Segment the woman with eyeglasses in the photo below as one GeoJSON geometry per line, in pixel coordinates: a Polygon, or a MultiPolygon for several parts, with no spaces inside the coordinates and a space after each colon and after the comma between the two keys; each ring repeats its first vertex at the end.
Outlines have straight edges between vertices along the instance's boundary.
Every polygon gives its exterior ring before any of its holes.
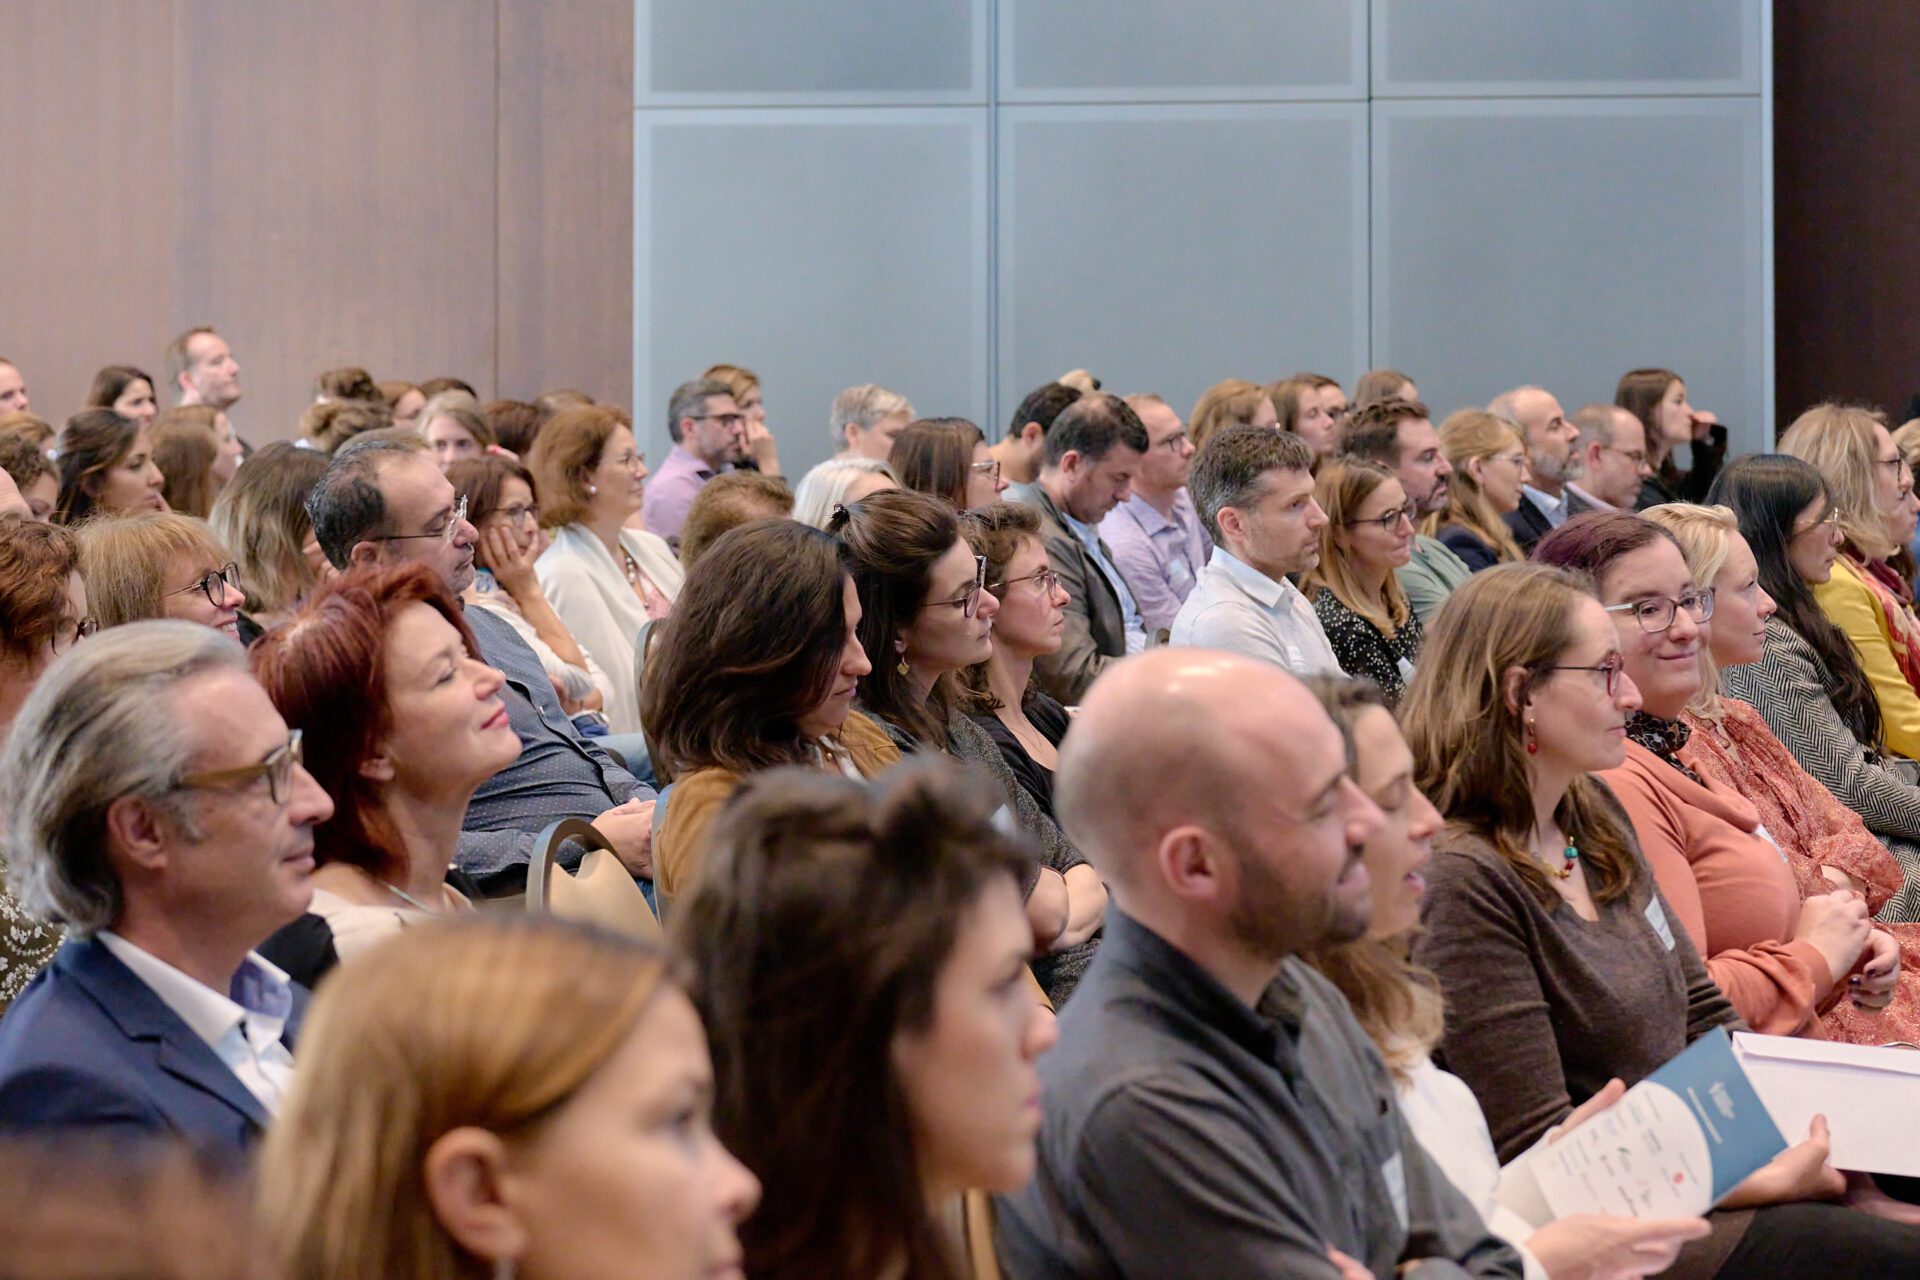
{"type": "Polygon", "coordinates": [[[500,695],[504,677],[482,660],[459,606],[430,567],[414,565],[355,570],[320,588],[287,626],[265,636],[249,652],[250,668],[291,728],[300,734],[304,764],[335,803],[333,816],[314,830],[314,898],[306,915],[279,930],[260,952],[309,988],[337,963],[402,928],[471,909],[469,896],[447,882],[468,803],[477,787],[518,758],[520,744],[500,695]]]}
{"type": "Polygon", "coordinates": [[[203,520],[168,511],[149,511],[108,520],[90,521],[75,531],[94,615],[102,628],[148,619],[171,618],[198,623],[239,638],[238,615],[244,600],[232,555],[203,520]]]}
{"type": "Polygon", "coordinates": [[[1530,473],[1525,444],[1518,432],[1503,419],[1479,410],[1462,410],[1447,417],[1438,430],[1441,451],[1452,467],[1445,507],[1427,516],[1420,532],[1437,538],[1475,573],[1499,563],[1523,562],[1525,557],[1504,519],[1519,508],[1530,473]]]}
{"type": "Polygon", "coordinates": [[[1023,886],[1036,949],[1035,973],[1056,1003],[1066,999],[1090,959],[1091,941],[1073,928],[1072,899],[1064,874],[1085,862],[1046,812],[1017,780],[991,735],[968,715],[970,697],[959,674],[988,660],[994,651],[993,627],[1000,610],[1000,598],[986,589],[987,563],[964,539],[953,508],[941,500],[908,490],[877,493],[835,514],[830,530],[846,549],[861,607],[858,636],[873,668],[859,680],[859,708],[880,723],[902,751],[937,751],[981,764],[997,782],[1013,818],[1038,843],[1042,857],[1023,886]]]}
{"type": "Polygon", "coordinates": [[[1397,706],[1413,673],[1423,636],[1422,622],[1411,608],[1395,571],[1411,561],[1417,509],[1394,474],[1377,464],[1356,459],[1340,459],[1322,466],[1315,480],[1315,499],[1328,518],[1319,535],[1320,557],[1303,582],[1341,669],[1351,676],[1368,678],[1381,688],[1390,705],[1397,706]]]}
{"type": "Polygon", "coordinates": [[[643,631],[670,613],[683,581],[682,569],[662,537],[627,524],[641,509],[648,472],[624,413],[598,405],[561,411],[541,431],[527,460],[543,527],[551,532],[552,544],[537,559],[536,570],[548,600],[584,652],[594,658],[613,686],[604,710],[613,734],[641,733],[637,663],[643,631]]]}
{"type": "Polygon", "coordinates": [[[1706,960],[1708,971],[1750,1028],[1763,1033],[1824,1038],[1819,1016],[1855,991],[1875,1000],[1891,993],[1899,971],[1899,950],[1890,935],[1872,933],[1864,900],[1849,890],[1830,888],[1803,900],[1790,861],[1750,800],[1720,779],[1700,772],[1680,756],[1693,732],[1682,716],[1702,689],[1701,657],[1715,606],[1714,589],[1697,587],[1678,542],[1663,526],[1627,512],[1582,514],[1552,531],[1535,547],[1535,561],[1589,574],[1614,628],[1626,675],[1640,692],[1641,706],[1627,719],[1624,761],[1599,773],[1628,812],[1642,852],[1677,920],[1706,960]]]}
{"type": "Polygon", "coordinates": [[[979,426],[964,418],[932,418],[910,423],[893,442],[887,463],[903,487],[947,500],[958,511],[970,511],[996,501],[1008,482],[1001,478],[999,462],[992,456],[979,426]]]}

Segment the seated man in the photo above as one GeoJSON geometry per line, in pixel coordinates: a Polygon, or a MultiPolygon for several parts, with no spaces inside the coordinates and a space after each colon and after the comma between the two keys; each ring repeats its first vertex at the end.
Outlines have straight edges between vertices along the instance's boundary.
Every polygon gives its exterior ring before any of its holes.
{"type": "Polygon", "coordinates": [[[1395,1276],[1522,1276],[1522,1263],[1429,1160],[1400,1115],[1393,1081],[1342,996],[1297,955],[1362,936],[1372,903],[1359,846],[1382,825],[1382,813],[1350,780],[1342,735],[1303,685],[1267,665],[1212,652],[1165,649],[1122,663],[1092,690],[1061,750],[1055,802],[1065,828],[1111,888],[1105,941],[1059,1025],[1059,1045],[1038,1063],[1044,1087],[1037,1176],[1022,1192],[998,1201],[998,1253],[1009,1277],[1290,1277],[1395,1276]]]}
{"type": "MultiPolygon", "coordinates": [[[[1341,455],[1373,462],[1394,471],[1409,499],[1418,509],[1415,522],[1446,507],[1451,466],[1443,453],[1426,405],[1416,400],[1390,399],[1362,404],[1349,418],[1340,435],[1338,450],[1341,455]]],[[[1437,538],[1416,533],[1411,560],[1395,573],[1414,611],[1429,628],[1448,595],[1472,575],[1467,565],[1437,538]]]]}
{"type": "Polygon", "coordinates": [[[1133,479],[1132,494],[1103,519],[1100,530],[1139,608],[1149,635],[1167,632],[1207,560],[1212,546],[1195,510],[1186,486],[1195,449],[1178,414],[1162,397],[1150,393],[1125,397],[1149,434],[1149,446],[1133,479]]]}
{"type": "Polygon", "coordinates": [[[1196,506],[1215,544],[1207,564],[1174,620],[1170,642],[1223,650],[1277,664],[1298,676],[1340,673],[1338,662],[1315,609],[1288,578],[1313,568],[1319,559],[1319,535],[1328,522],[1314,498],[1313,449],[1301,436],[1258,426],[1234,425],[1210,435],[1194,460],[1189,486],[1196,506]]]}
{"type": "MultiPolygon", "coordinates": [[[[554,820],[573,817],[591,821],[613,844],[622,862],[637,876],[650,877],[653,792],[574,727],[538,657],[505,620],[477,608],[465,615],[486,660],[507,678],[501,695],[523,747],[518,761],[481,786],[470,802],[459,845],[458,864],[490,897],[522,892],[537,833],[554,820]]],[[[334,566],[419,561],[433,566],[457,598],[472,581],[475,533],[452,486],[430,457],[398,442],[365,441],[344,446],[310,494],[307,505],[317,543],[334,566]]],[[[576,851],[561,861],[573,866],[581,855],[576,851]]]]}
{"type": "Polygon", "coordinates": [[[1595,510],[1634,510],[1643,482],[1654,473],[1648,459],[1644,426],[1632,412],[1609,403],[1596,403],[1581,407],[1572,420],[1580,433],[1575,452],[1581,463],[1581,480],[1567,483],[1567,506],[1569,517],[1595,510]]]}
{"type": "Polygon", "coordinates": [[[1540,387],[1530,385],[1515,388],[1493,399],[1487,411],[1512,423],[1522,434],[1528,454],[1531,482],[1524,485],[1519,508],[1505,516],[1506,523],[1524,552],[1530,553],[1539,540],[1571,516],[1568,482],[1581,474],[1581,456],[1576,448],[1580,428],[1568,421],[1557,398],[1540,387]]]}
{"type": "Polygon", "coordinates": [[[991,456],[1000,463],[1002,477],[1009,482],[1002,496],[1004,501],[1034,503],[1039,473],[1045,461],[1045,437],[1054,420],[1083,394],[1079,389],[1052,381],[1030,391],[1016,409],[1001,441],[990,448],[991,456]]]}
{"type": "Polygon", "coordinates": [[[1030,502],[1042,514],[1041,536],[1050,564],[1069,596],[1061,649],[1036,661],[1033,672],[1043,689],[1064,704],[1076,704],[1105,665],[1146,648],[1148,636],[1133,597],[1099,532],[1102,519],[1130,494],[1132,478],[1148,447],[1148,434],[1134,410],[1118,397],[1097,393],[1080,398],[1062,411],[1046,431],[1044,463],[1030,502]]]}
{"type": "Polygon", "coordinates": [[[70,650],[50,667],[16,719],[0,762],[0,799],[10,880],[27,913],[64,925],[69,938],[0,1021],[0,1135],[80,1129],[115,1140],[144,1135],[173,1138],[235,1157],[257,1141],[291,1083],[293,1040],[306,995],[252,949],[305,911],[311,897],[312,829],[334,812],[328,796],[301,766],[298,741],[248,671],[242,649],[227,635],[190,622],[146,621],[115,628],[70,650]]]}

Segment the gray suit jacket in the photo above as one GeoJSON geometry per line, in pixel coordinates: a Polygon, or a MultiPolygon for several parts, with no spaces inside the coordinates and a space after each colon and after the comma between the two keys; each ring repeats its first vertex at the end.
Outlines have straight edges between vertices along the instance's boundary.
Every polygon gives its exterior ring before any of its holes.
{"type": "Polygon", "coordinates": [[[1060,651],[1037,660],[1033,670],[1042,688],[1065,705],[1077,705],[1096,676],[1109,664],[1126,656],[1125,626],[1118,594],[1063,518],[1044,488],[1036,483],[1031,504],[1041,515],[1041,538],[1051,566],[1071,598],[1065,607],[1065,627],[1060,651]]]}

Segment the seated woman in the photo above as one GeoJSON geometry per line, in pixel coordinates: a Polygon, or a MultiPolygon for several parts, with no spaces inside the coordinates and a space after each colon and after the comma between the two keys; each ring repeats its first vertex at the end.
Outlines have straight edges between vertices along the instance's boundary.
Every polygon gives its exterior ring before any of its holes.
{"type": "MultiPolygon", "coordinates": [[[[72,535],[62,527],[0,515],[0,743],[45,668],[93,629],[84,582],[79,570],[79,554],[72,535]]],[[[0,1014],[53,955],[61,939],[59,931],[21,913],[0,874],[0,1014]]]]}
{"type": "Polygon", "coordinates": [[[147,511],[114,519],[91,521],[76,531],[82,575],[89,584],[89,597],[98,626],[105,628],[148,619],[173,618],[205,625],[238,637],[238,609],[244,601],[231,555],[202,520],[167,511],[147,511]]]}
{"type": "Polygon", "coordinates": [[[1244,379],[1230,378],[1216,383],[1205,390],[1196,402],[1188,421],[1188,436],[1196,450],[1214,433],[1228,426],[1241,425],[1278,427],[1279,420],[1275,403],[1267,389],[1244,379]]]}
{"type": "Polygon", "coordinates": [[[674,613],[658,631],[641,708],[656,758],[676,779],[653,843],[655,886],[665,904],[685,897],[707,860],[708,832],[723,806],[749,775],[782,764],[806,765],[870,780],[899,761],[900,753],[883,729],[851,710],[859,681],[871,668],[856,632],[861,608],[840,550],[827,534],[788,520],[766,520],[722,534],[700,572],[690,577],[674,613]]]}
{"type": "Polygon", "coordinates": [[[1027,899],[1037,953],[1036,974],[1054,1002],[1063,1004],[1089,961],[1104,912],[1076,902],[1064,874],[1085,862],[1050,817],[1017,781],[992,737],[966,714],[967,693],[959,684],[958,673],[988,660],[993,650],[991,635],[1000,600],[985,589],[985,563],[964,541],[953,509],[937,498],[904,490],[877,494],[839,512],[833,529],[848,553],[861,608],[857,635],[874,666],[859,682],[859,707],[881,725],[903,751],[932,750],[979,763],[996,779],[1018,825],[1036,840],[1042,858],[1027,899]]]}
{"type": "Polygon", "coordinates": [[[483,608],[505,620],[536,654],[569,715],[603,710],[614,685],[591,656],[582,650],[546,598],[535,569],[539,548],[539,514],[531,475],[522,465],[493,456],[456,461],[445,472],[477,533],[474,581],[461,596],[465,606],[483,608]]]}
{"type": "MultiPolygon", "coordinates": [[[[1755,662],[1762,656],[1765,623],[1777,609],[1759,580],[1757,564],[1728,509],[1667,503],[1642,514],[1670,532],[1680,544],[1696,589],[1714,588],[1716,604],[1702,661],[1702,689],[1680,718],[1691,733],[1676,758],[1702,776],[1720,782],[1753,804],[1763,827],[1788,858],[1803,898],[1838,888],[1862,894],[1869,912],[1877,912],[1905,886],[1898,862],[1861,822],[1803,769],[1750,705],[1719,693],[1719,670],[1755,662]]],[[[1852,998],[1837,1003],[1822,1016],[1822,1029],[1831,1038],[1859,1043],[1920,1040],[1920,925],[1896,924],[1880,927],[1900,943],[1901,957],[1891,990],[1880,965],[1851,980],[1852,998]]]]}
{"type": "Polygon", "coordinates": [[[60,491],[54,514],[55,522],[73,526],[95,515],[116,515],[131,511],[168,509],[163,493],[166,478],[155,463],[148,428],[110,409],[86,409],[70,418],[59,436],[60,491]]]}
{"type": "Polygon", "coordinates": [[[151,427],[160,413],[155,393],[155,383],[152,376],[133,366],[105,366],[96,373],[84,402],[84,408],[107,408],[139,424],[151,427]]]}
{"type": "MultiPolygon", "coordinates": [[[[1502,1161],[1517,1157],[1617,1077],[1631,1087],[1704,1033],[1741,1024],[1641,860],[1626,813],[1593,772],[1618,767],[1625,757],[1625,721],[1639,705],[1614,625],[1581,577],[1546,565],[1516,565],[1477,574],[1451,596],[1428,636],[1425,658],[1402,706],[1417,788],[1430,797],[1448,824],[1437,837],[1414,959],[1436,975],[1449,1013],[1440,1044],[1444,1061],[1478,1098],[1502,1161]]],[[[1911,1274],[1920,1230],[1817,1200],[1840,1194],[1844,1179],[1827,1165],[1824,1129],[1817,1121],[1812,1135],[1751,1177],[1708,1216],[1714,1234],[1683,1254],[1673,1275],[1751,1277],[1911,1274]]]]}
{"type": "Polygon", "coordinates": [[[1692,733],[1681,717],[1703,688],[1700,659],[1716,602],[1712,589],[1697,588],[1677,542],[1662,526],[1629,513],[1616,511],[1580,515],[1551,531],[1535,548],[1534,560],[1589,575],[1616,630],[1625,675],[1639,691],[1642,705],[1627,719],[1625,760],[1599,774],[1626,810],[1639,845],[1664,897],[1706,962],[1709,972],[1750,1029],[1768,1034],[1821,1036],[1819,1016],[1848,995],[1848,976],[1864,961],[1898,970],[1898,948],[1888,934],[1871,935],[1865,903],[1851,891],[1829,889],[1803,901],[1790,861],[1753,806],[1737,789],[1682,762],[1677,755],[1692,733]]]}
{"type": "Polygon", "coordinates": [[[625,523],[640,510],[648,470],[637,449],[628,419],[617,410],[596,406],[562,411],[541,430],[527,464],[533,476],[543,526],[552,532],[552,544],[535,563],[540,582],[558,615],[586,653],[591,654],[613,684],[605,711],[614,734],[641,732],[636,671],[640,634],[649,623],[667,616],[681,587],[683,572],[663,538],[625,523]]]}
{"type": "Polygon", "coordinates": [[[59,477],[57,468],[44,450],[22,434],[0,433],[0,471],[5,471],[28,505],[28,514],[36,521],[50,521],[58,499],[59,477]]]}
{"type": "Polygon", "coordinates": [[[1439,428],[1440,449],[1452,468],[1445,507],[1427,516],[1420,532],[1438,539],[1474,572],[1502,563],[1521,562],[1525,557],[1503,518],[1518,508],[1530,475],[1525,445],[1517,431],[1502,419],[1479,410],[1462,410],[1448,417],[1439,428]]]}
{"type": "Polygon", "coordinates": [[[409,924],[471,908],[467,897],[446,883],[468,803],[477,787],[518,758],[520,744],[499,694],[504,678],[482,660],[457,604],[430,568],[411,566],[353,572],[321,588],[288,625],[262,638],[249,652],[250,667],[292,730],[301,733],[310,773],[335,802],[334,816],[314,829],[314,895],[308,914],[279,930],[259,950],[298,982],[310,987],[340,961],[409,924]]]}
{"type": "Polygon", "coordinates": [[[452,390],[437,394],[425,403],[418,417],[417,428],[428,443],[435,460],[444,472],[456,461],[478,458],[498,451],[497,439],[476,398],[462,391],[452,390]]]}
{"type": "Polygon", "coordinates": [[[391,414],[393,426],[408,430],[417,430],[419,414],[426,404],[426,398],[417,384],[403,380],[389,380],[375,383],[380,398],[391,414]]]}
{"type": "Polygon", "coordinates": [[[1631,370],[1617,383],[1615,405],[1633,413],[1643,426],[1652,474],[1643,480],[1638,508],[1678,501],[1701,501],[1715,480],[1727,454],[1727,431],[1711,412],[1695,410],[1688,401],[1686,385],[1677,373],[1660,367],[1631,370]],[[1677,445],[1688,446],[1691,462],[1685,471],[1679,469],[1672,452],[1677,445]]]}
{"type": "Polygon", "coordinates": [[[837,506],[850,506],[874,493],[899,487],[886,462],[862,455],[849,454],[832,458],[813,467],[802,478],[794,494],[793,518],[812,527],[825,529],[837,506]]]}
{"type": "Polygon", "coordinates": [[[1313,450],[1316,468],[1335,453],[1340,428],[1349,412],[1347,397],[1336,379],[1312,372],[1301,372],[1275,382],[1262,389],[1273,405],[1279,429],[1301,436],[1313,450]]]}
{"type": "Polygon", "coordinates": [[[1822,403],[1801,414],[1780,439],[1778,452],[1804,460],[1822,475],[1843,540],[1828,579],[1812,588],[1816,603],[1852,643],[1879,705],[1886,750],[1911,759],[1920,759],[1920,619],[1913,613],[1911,588],[1886,561],[1903,547],[1905,539],[1894,535],[1889,525],[1904,521],[1906,501],[1901,491],[1902,458],[1884,425],[1867,410],[1822,403]]]}
{"type": "MultiPolygon", "coordinates": [[[[1440,1038],[1445,1013],[1434,976],[1409,959],[1409,946],[1418,927],[1423,871],[1432,857],[1431,840],[1442,824],[1439,813],[1412,784],[1413,759],[1381,691],[1370,682],[1316,676],[1308,682],[1349,743],[1353,781],[1382,811],[1384,822],[1362,851],[1371,889],[1372,917],[1362,940],[1305,957],[1342,991],[1393,1074],[1400,1108],[1416,1138],[1493,1229],[1521,1253],[1530,1277],[1657,1275],[1673,1263],[1681,1243],[1708,1235],[1709,1225],[1698,1218],[1652,1221],[1582,1215],[1563,1221],[1532,1222],[1516,1207],[1522,1200],[1503,1187],[1503,1173],[1478,1102],[1462,1080],[1440,1068],[1430,1056],[1440,1038]]],[[[1610,1105],[1623,1090],[1611,1083],[1568,1119],[1561,1132],[1610,1105]]]]}
{"type": "Polygon", "coordinates": [[[327,454],[276,441],[256,451],[221,492],[207,520],[216,537],[233,553],[245,599],[238,622],[241,639],[249,644],[264,632],[284,623],[308,594],[334,572],[317,543],[304,503],[328,466],[327,454]]]}
{"type": "Polygon", "coordinates": [[[167,479],[163,492],[172,510],[206,519],[217,496],[234,477],[242,455],[240,444],[231,431],[225,412],[203,404],[172,408],[157,416],[151,429],[155,462],[167,479]]]}
{"type": "Polygon", "coordinates": [[[1413,672],[1423,636],[1423,625],[1411,608],[1395,571],[1411,561],[1417,505],[1409,501],[1399,480],[1387,469],[1359,459],[1342,459],[1322,466],[1315,481],[1315,500],[1327,517],[1319,535],[1320,557],[1303,582],[1341,669],[1351,676],[1369,678],[1384,691],[1390,705],[1397,705],[1413,672]]]}
{"type": "Polygon", "coordinates": [[[758,1280],[961,1276],[980,1226],[975,1196],[956,1224],[951,1215],[967,1193],[1016,1191],[1032,1178],[1039,1125],[1037,1059],[1057,1038],[1053,1018],[1030,996],[1023,963],[1031,942],[1018,888],[1027,855],[993,820],[1002,798],[944,761],[920,759],[894,770],[876,787],[787,768],[753,778],[714,828],[710,865],[685,907],[680,936],[694,968],[694,992],[713,1042],[717,1131],[767,1188],[760,1211],[742,1227],[745,1272],[758,1280]]]}
{"type": "Polygon", "coordinates": [[[960,512],[977,509],[995,501],[1008,484],[1000,475],[1000,468],[978,426],[965,418],[931,418],[910,423],[893,441],[887,463],[903,487],[944,499],[960,512]]]}
{"type": "Polygon", "coordinates": [[[521,1280],[691,1279],[738,1274],[738,1224],[754,1209],[759,1186],[713,1135],[708,1116],[714,1085],[705,1034],[667,956],[632,939],[547,918],[488,914],[402,933],[340,969],[316,997],[302,1029],[299,1072],[262,1150],[258,1200],[272,1274],[282,1280],[338,1280],[342,1277],[516,1277],[521,1280]]]}
{"type": "Polygon", "coordinates": [[[1736,459],[1719,474],[1709,500],[1730,508],[1757,563],[1759,583],[1774,600],[1778,611],[1764,623],[1764,645],[1759,660],[1722,671],[1723,692],[1752,706],[1803,768],[1867,826],[1899,858],[1906,885],[1879,913],[1884,921],[1920,921],[1920,765],[1885,752],[1878,700],[1851,643],[1818,606],[1812,589],[1827,579],[1838,554],[1838,529],[1821,475],[1807,463],[1778,454],[1736,459]]]}

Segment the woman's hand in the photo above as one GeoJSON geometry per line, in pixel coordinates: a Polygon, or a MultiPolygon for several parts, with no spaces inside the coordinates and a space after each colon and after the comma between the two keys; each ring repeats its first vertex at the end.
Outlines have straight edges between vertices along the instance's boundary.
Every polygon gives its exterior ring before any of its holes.
{"type": "Polygon", "coordinates": [[[1846,1185],[1843,1175],[1829,1165],[1830,1137],[1826,1118],[1817,1114],[1812,1120],[1808,1139],[1789,1148],[1746,1179],[1719,1203],[1722,1208],[1744,1208],[1801,1201],[1834,1199],[1844,1193],[1846,1185]]]}
{"type": "Polygon", "coordinates": [[[1892,1000],[1901,978],[1901,955],[1898,941],[1886,930],[1874,929],[1870,934],[1865,963],[1860,972],[1850,978],[1852,998],[1857,1006],[1867,1009],[1884,1009],[1892,1000]]]}
{"type": "Polygon", "coordinates": [[[1707,1236],[1711,1229],[1704,1218],[1642,1219],[1611,1215],[1577,1214],[1549,1222],[1525,1242],[1553,1280],[1634,1280],[1666,1271],[1686,1242],[1707,1236]]]}
{"type": "Polygon", "coordinates": [[[1843,890],[1809,897],[1804,901],[1792,940],[1807,942],[1821,954],[1836,980],[1852,971],[1868,943],[1872,931],[1866,902],[1858,895],[1843,890]]]}
{"type": "Polygon", "coordinates": [[[481,533],[481,542],[486,554],[487,565],[502,588],[519,603],[530,593],[540,593],[540,588],[534,566],[536,557],[532,545],[522,550],[508,527],[502,523],[481,533]]]}

